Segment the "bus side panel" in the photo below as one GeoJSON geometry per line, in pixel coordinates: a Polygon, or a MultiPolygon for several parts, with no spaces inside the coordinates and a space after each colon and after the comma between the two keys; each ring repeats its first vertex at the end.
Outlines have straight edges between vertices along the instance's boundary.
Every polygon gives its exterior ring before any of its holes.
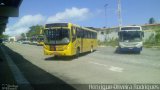
{"type": "Polygon", "coordinates": [[[97,40],[95,39],[83,39],[83,50],[82,48],[83,52],[87,52],[91,50],[92,49],[94,49],[94,51],[97,47],[97,40]]]}

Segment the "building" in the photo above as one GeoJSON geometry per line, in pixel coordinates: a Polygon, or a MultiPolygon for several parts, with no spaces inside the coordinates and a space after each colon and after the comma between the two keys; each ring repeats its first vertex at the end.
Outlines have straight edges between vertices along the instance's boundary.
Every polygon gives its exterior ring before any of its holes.
{"type": "Polygon", "coordinates": [[[15,42],[16,41],[16,37],[9,37],[8,40],[10,42],[15,42]]]}

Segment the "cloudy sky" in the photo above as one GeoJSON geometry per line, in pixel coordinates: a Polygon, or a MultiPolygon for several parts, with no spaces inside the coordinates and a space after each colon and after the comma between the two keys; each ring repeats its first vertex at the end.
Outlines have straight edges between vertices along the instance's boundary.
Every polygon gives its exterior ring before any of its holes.
{"type": "MultiPolygon", "coordinates": [[[[23,0],[23,1],[20,7],[19,13],[19,17],[14,18],[10,18],[6,30],[5,34],[9,34],[11,36],[17,35],[28,31],[30,26],[39,24],[43,25],[47,23],[66,22],[69,22],[77,24],[82,26],[99,27],[105,27],[103,26],[109,27],[118,26],[117,7],[117,0],[23,0]],[[104,4],[108,4],[106,11],[105,12],[104,4]]],[[[150,17],[154,17],[159,23],[160,19],[160,9],[159,11],[160,5],[160,0],[121,0],[122,8],[122,13],[123,25],[139,24],[143,24],[147,23],[150,17]]]]}

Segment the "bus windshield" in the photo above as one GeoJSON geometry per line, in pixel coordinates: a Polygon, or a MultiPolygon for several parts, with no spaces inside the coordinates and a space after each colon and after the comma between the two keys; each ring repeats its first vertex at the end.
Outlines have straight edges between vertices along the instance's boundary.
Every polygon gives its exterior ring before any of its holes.
{"type": "Polygon", "coordinates": [[[129,42],[138,42],[142,41],[141,32],[142,31],[124,31],[120,32],[120,41],[129,42]]]}
{"type": "Polygon", "coordinates": [[[68,44],[70,40],[69,37],[69,29],[60,28],[58,29],[46,29],[45,32],[45,39],[46,37],[45,43],[52,44],[68,44]]]}
{"type": "Polygon", "coordinates": [[[140,30],[140,27],[125,27],[121,28],[122,32],[124,30],[140,30]]]}

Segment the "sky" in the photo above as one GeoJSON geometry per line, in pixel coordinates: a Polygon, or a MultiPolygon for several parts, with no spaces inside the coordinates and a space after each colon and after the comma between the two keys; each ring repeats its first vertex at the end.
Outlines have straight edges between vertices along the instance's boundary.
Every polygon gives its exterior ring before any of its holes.
{"type": "MultiPolygon", "coordinates": [[[[89,27],[94,27],[101,28],[105,26],[106,27],[113,27],[118,26],[117,2],[117,0],[23,0],[19,10],[19,17],[9,18],[9,22],[7,26],[5,34],[12,36],[18,35],[22,33],[26,33],[29,29],[31,26],[39,24],[40,25],[44,25],[47,23],[65,22],[69,22],[80,25],[80,26],[89,27]],[[105,9],[105,4],[107,4],[107,6],[105,9]]],[[[154,17],[157,22],[160,22],[160,0],[121,0],[121,4],[122,12],[121,11],[122,17],[122,25],[140,25],[148,23],[149,18],[154,17]]]]}

